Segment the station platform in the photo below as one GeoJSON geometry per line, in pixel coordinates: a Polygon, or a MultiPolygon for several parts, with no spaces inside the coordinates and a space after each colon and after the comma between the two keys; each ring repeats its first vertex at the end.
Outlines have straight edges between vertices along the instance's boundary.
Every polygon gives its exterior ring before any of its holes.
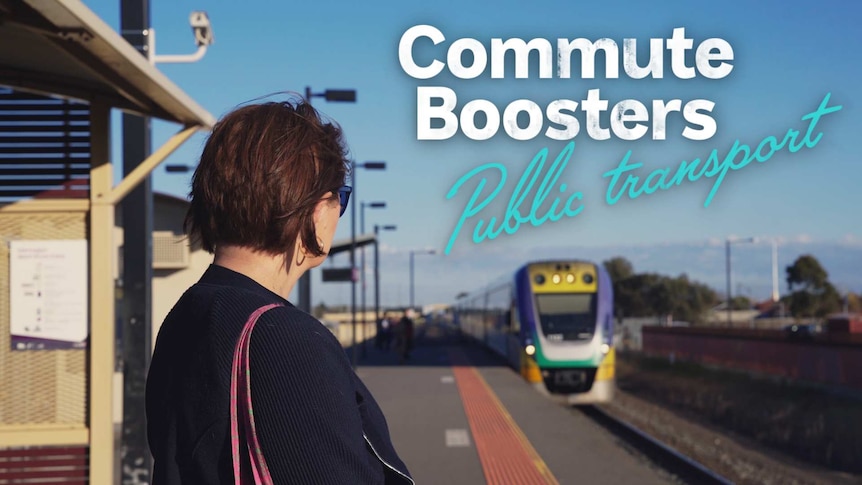
{"type": "MultiPolygon", "coordinates": [[[[376,348],[372,340],[357,348],[358,364],[356,372],[372,392],[385,414],[395,448],[418,484],[472,485],[486,484],[657,484],[672,483],[672,479],[609,432],[577,410],[552,401],[540,393],[497,357],[474,343],[462,341],[455,331],[442,325],[429,324],[417,327],[415,347],[408,360],[401,364],[393,349],[386,351],[376,348]]],[[[345,350],[352,356],[353,347],[345,350]]]]}

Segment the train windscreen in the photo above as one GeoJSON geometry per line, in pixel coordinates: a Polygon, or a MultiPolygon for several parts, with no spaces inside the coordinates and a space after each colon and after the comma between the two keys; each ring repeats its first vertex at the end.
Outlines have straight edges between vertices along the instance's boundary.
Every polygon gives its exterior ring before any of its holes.
{"type": "Polygon", "coordinates": [[[592,338],[594,333],[596,324],[597,300],[595,293],[547,293],[535,295],[540,324],[545,337],[552,341],[567,340],[588,340],[592,338]]]}

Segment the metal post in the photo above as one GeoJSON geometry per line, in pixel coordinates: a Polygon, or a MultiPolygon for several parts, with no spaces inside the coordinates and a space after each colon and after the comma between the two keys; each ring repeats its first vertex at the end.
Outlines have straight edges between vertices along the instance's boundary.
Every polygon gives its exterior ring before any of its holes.
{"type": "MultiPolygon", "coordinates": [[[[356,238],[356,202],[351,205],[351,237],[350,266],[352,274],[351,281],[351,311],[352,333],[352,344],[353,348],[352,355],[353,367],[356,368],[358,360],[358,353],[356,337],[356,283],[355,272],[356,264],[355,260],[356,238]]],[[[358,200],[357,195],[356,172],[358,167],[355,161],[351,161],[351,179],[354,201],[358,200]]]]}
{"type": "Polygon", "coordinates": [[[772,298],[773,302],[778,302],[779,298],[778,273],[778,257],[777,240],[773,238],[772,243],[772,269],[773,285],[772,298]]]}
{"type": "MultiPolygon", "coordinates": [[[[121,475],[121,483],[150,483],[151,460],[146,435],[145,393],[146,379],[152,348],[151,332],[153,203],[151,177],[147,177],[122,200],[123,234],[123,266],[122,271],[123,291],[122,312],[123,372],[124,376],[121,475]]],[[[128,175],[151,154],[151,130],[149,118],[123,114],[123,174],[128,175]]],[[[121,0],[121,30],[125,38],[146,58],[150,23],[150,0],[121,0]]]]}
{"type": "Polygon", "coordinates": [[[732,320],[731,313],[731,253],[730,246],[731,242],[729,238],[726,241],[726,272],[727,294],[726,298],[727,314],[727,326],[731,327],[732,320]]]}
{"type": "MultiPolygon", "coordinates": [[[[360,261],[361,297],[362,325],[362,336],[361,343],[362,357],[366,356],[365,338],[366,320],[366,298],[365,263],[365,258],[364,245],[360,250],[360,261]]],[[[365,235],[364,222],[364,217],[365,203],[361,201],[360,214],[360,235],[365,235]]]]}
{"type": "Polygon", "coordinates": [[[299,295],[298,300],[298,305],[299,309],[307,313],[311,313],[310,292],[311,281],[310,280],[310,272],[306,271],[300,278],[298,288],[299,295]]]}
{"type": "MultiPolygon", "coordinates": [[[[306,271],[300,278],[298,282],[298,308],[307,313],[311,313],[311,276],[310,271],[306,271]]],[[[311,88],[307,86],[305,89],[305,99],[306,103],[311,104],[311,88]]]]}
{"type": "Polygon", "coordinates": [[[374,269],[375,291],[375,326],[380,320],[380,309],[379,286],[379,244],[378,240],[379,234],[379,225],[375,224],[374,229],[375,240],[374,241],[374,269]]]}
{"type": "Polygon", "coordinates": [[[409,288],[410,292],[410,307],[412,310],[414,303],[414,251],[410,251],[410,262],[409,266],[410,282],[409,288]]]}

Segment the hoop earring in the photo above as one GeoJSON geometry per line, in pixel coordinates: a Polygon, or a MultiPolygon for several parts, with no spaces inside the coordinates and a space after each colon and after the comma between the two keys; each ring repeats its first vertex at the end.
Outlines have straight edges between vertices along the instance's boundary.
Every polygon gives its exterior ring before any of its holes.
{"type": "Polygon", "coordinates": [[[297,266],[301,266],[303,264],[307,257],[306,252],[303,247],[303,249],[300,251],[301,259],[297,258],[296,263],[297,266]]]}

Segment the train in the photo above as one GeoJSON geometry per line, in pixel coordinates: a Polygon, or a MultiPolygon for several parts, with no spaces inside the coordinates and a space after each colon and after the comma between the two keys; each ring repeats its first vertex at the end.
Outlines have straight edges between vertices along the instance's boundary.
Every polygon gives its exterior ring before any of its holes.
{"type": "Polygon", "coordinates": [[[605,403],[612,400],[615,387],[615,370],[613,289],[609,275],[603,266],[580,260],[530,261],[506,276],[475,292],[461,296],[452,308],[452,323],[462,335],[486,347],[503,358],[539,391],[560,402],[575,405],[605,403]]]}

